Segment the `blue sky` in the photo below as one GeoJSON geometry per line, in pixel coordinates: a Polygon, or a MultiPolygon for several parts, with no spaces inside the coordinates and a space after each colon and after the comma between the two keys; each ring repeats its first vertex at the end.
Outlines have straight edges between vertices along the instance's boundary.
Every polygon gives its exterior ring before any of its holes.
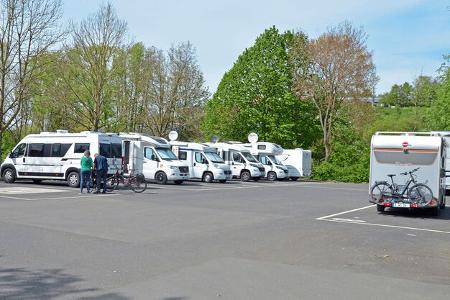
{"type": "MultiPolygon", "coordinates": [[[[161,1],[147,0],[111,0],[120,18],[128,23],[129,40],[142,41],[147,45],[165,49],[176,43],[189,40],[197,49],[198,61],[211,92],[214,92],[223,75],[232,65],[242,51],[252,45],[257,36],[273,24],[282,31],[291,29],[304,31],[313,39],[330,27],[347,19],[356,26],[362,26],[369,36],[367,43],[374,54],[374,60],[380,81],[377,87],[377,93],[387,91],[393,84],[411,80],[420,75],[436,75],[436,71],[443,61],[442,56],[450,53],[450,0],[317,0],[312,1],[294,0],[279,0],[275,1],[257,0],[167,0],[161,1]]],[[[76,22],[95,12],[104,0],[64,0],[64,19],[76,22]]]]}

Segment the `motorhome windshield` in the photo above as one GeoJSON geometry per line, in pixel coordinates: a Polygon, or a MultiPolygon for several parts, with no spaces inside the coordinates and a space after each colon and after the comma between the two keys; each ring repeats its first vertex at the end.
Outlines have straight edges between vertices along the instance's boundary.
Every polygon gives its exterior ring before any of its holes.
{"type": "Polygon", "coordinates": [[[205,156],[214,163],[224,163],[224,161],[217,153],[213,152],[205,152],[205,156]]]}
{"type": "Polygon", "coordinates": [[[268,158],[277,165],[282,165],[282,163],[273,155],[268,155],[268,158]]]}
{"type": "Polygon", "coordinates": [[[257,163],[258,163],[258,162],[252,154],[248,152],[241,152],[241,153],[244,157],[246,159],[250,162],[257,163]]]}
{"type": "Polygon", "coordinates": [[[156,148],[156,150],[160,157],[164,160],[169,160],[167,161],[173,160],[177,160],[177,158],[173,152],[170,149],[166,148],[156,148]]]}

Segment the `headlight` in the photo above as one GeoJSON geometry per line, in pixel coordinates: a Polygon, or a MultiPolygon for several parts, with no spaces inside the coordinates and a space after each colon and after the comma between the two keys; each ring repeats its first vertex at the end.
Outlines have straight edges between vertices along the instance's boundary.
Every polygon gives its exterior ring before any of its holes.
{"type": "Polygon", "coordinates": [[[172,170],[176,170],[179,168],[176,166],[170,166],[170,169],[172,170]]]}

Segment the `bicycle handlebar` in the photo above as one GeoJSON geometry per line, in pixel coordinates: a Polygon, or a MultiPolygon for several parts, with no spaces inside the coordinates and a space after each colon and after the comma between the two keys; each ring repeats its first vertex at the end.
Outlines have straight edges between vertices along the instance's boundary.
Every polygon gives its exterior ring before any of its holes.
{"type": "Polygon", "coordinates": [[[400,173],[400,175],[405,175],[412,174],[416,172],[421,168],[420,167],[413,169],[413,170],[400,173]]]}

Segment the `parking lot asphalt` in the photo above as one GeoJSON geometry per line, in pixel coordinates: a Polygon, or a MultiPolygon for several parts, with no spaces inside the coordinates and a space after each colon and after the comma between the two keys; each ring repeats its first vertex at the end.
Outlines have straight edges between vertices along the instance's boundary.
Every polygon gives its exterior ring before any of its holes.
{"type": "Polygon", "coordinates": [[[188,182],[181,185],[151,185],[143,194],[136,194],[128,190],[122,190],[106,195],[78,194],[78,190],[57,183],[0,185],[0,299],[157,299],[174,300],[197,299],[447,299],[450,292],[450,209],[441,211],[439,218],[423,212],[396,210],[380,214],[367,202],[368,186],[363,184],[350,184],[303,182],[247,182],[233,181],[225,184],[215,183],[188,182]]]}

